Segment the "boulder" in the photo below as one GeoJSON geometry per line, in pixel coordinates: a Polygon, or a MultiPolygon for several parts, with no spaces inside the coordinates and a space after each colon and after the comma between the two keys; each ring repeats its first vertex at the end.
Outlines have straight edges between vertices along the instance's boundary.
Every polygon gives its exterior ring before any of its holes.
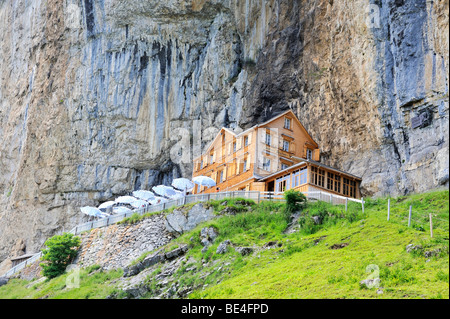
{"type": "Polygon", "coordinates": [[[172,233],[182,234],[195,228],[199,224],[203,222],[207,221],[215,217],[212,207],[206,208],[202,203],[198,203],[191,208],[187,213],[184,212],[180,209],[176,209],[171,213],[166,216],[166,223],[165,221],[166,230],[172,233]]]}
{"type": "Polygon", "coordinates": [[[410,252],[420,250],[421,250],[424,248],[420,245],[416,245],[410,244],[406,246],[406,251],[410,253],[410,252]]]}
{"type": "Polygon", "coordinates": [[[225,240],[227,241],[221,242],[216,251],[217,254],[223,254],[227,252],[228,248],[228,247],[231,243],[230,240],[225,240]]]}
{"type": "Polygon", "coordinates": [[[6,285],[8,283],[9,279],[5,277],[0,277],[0,286],[6,285]]]}
{"type": "Polygon", "coordinates": [[[218,235],[214,227],[205,227],[204,229],[203,227],[200,233],[201,241],[202,245],[206,247],[212,245],[214,241],[217,237],[218,235]]]}

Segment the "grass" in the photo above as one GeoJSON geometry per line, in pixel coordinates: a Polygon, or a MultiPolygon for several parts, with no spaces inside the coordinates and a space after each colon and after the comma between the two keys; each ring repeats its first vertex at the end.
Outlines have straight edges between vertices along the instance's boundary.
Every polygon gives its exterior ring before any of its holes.
{"type": "Polygon", "coordinates": [[[79,282],[73,280],[75,272],[69,272],[55,278],[41,282],[30,281],[18,279],[11,279],[7,285],[0,287],[0,298],[15,299],[39,299],[43,298],[58,299],[103,299],[115,291],[116,288],[110,283],[123,275],[122,270],[106,271],[102,271],[99,266],[94,265],[88,268],[79,270],[78,274],[79,282]]]}
{"type": "MultiPolygon", "coordinates": [[[[333,206],[324,202],[310,202],[302,212],[299,220],[300,230],[293,233],[284,233],[290,221],[285,218],[283,203],[265,201],[258,204],[247,200],[235,198],[207,203],[219,217],[200,225],[169,243],[165,248],[166,251],[187,243],[191,247],[180,268],[174,273],[173,278],[181,288],[194,288],[188,298],[242,299],[296,298],[309,299],[362,298],[379,299],[417,298],[436,299],[449,298],[449,264],[448,249],[449,231],[448,227],[449,215],[448,197],[450,193],[446,190],[391,198],[391,219],[387,221],[387,198],[366,199],[364,215],[358,203],[349,203],[347,213],[344,206],[333,206]],[[214,227],[219,234],[213,245],[203,253],[200,236],[201,229],[208,226],[214,227]],[[233,246],[224,254],[216,254],[217,246],[225,240],[230,240],[233,246]],[[371,288],[359,285],[361,281],[370,278],[380,278],[379,287],[371,288]],[[238,246],[253,247],[254,253],[243,257],[234,250],[238,246]],[[408,254],[405,248],[408,244],[421,245],[422,249],[408,254]],[[433,213],[433,238],[431,238],[426,216],[433,213]],[[410,204],[413,208],[413,227],[407,227],[410,204]],[[323,224],[317,225],[312,221],[311,216],[321,216],[323,224]],[[425,258],[424,252],[436,252],[425,258]],[[269,242],[275,243],[267,248],[269,242]]],[[[14,279],[0,289],[0,298],[104,298],[117,290],[114,283],[122,274],[121,270],[104,272],[98,266],[80,270],[80,289],[70,289],[66,287],[67,274],[46,282],[38,283],[26,289],[32,282],[14,279]]],[[[149,290],[146,297],[150,298],[158,295],[159,284],[154,277],[163,270],[160,265],[147,279],[146,284],[149,290]]],[[[142,260],[148,253],[137,259],[142,260]]],[[[125,296],[119,292],[118,298],[125,296]]]]}
{"type": "Polygon", "coordinates": [[[324,224],[315,228],[305,227],[299,232],[284,236],[275,231],[284,244],[282,248],[259,252],[259,258],[251,257],[247,258],[247,265],[233,276],[212,287],[195,291],[190,298],[259,298],[263,299],[270,298],[322,298],[326,299],[347,298],[449,298],[448,269],[448,191],[439,191],[391,199],[391,221],[386,221],[387,199],[370,200],[366,202],[364,215],[355,211],[356,207],[351,208],[346,214],[339,206],[329,207],[327,203],[310,204],[303,213],[305,217],[327,212],[324,224]],[[426,219],[420,217],[429,212],[442,220],[434,224],[434,238],[430,238],[430,232],[407,227],[407,216],[411,203],[415,212],[414,217],[424,224],[426,219]],[[442,248],[444,252],[426,259],[423,254],[413,254],[406,252],[405,247],[411,243],[424,245],[424,251],[442,248]],[[380,278],[380,294],[373,288],[361,287],[360,282],[375,275],[380,278]],[[349,244],[342,249],[329,249],[333,245],[343,243],[349,244]],[[334,218],[341,214],[342,218],[334,218]]]}

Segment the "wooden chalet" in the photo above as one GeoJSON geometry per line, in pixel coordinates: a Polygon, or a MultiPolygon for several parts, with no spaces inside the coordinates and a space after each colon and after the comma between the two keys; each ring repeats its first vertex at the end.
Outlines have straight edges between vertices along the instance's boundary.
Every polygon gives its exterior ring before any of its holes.
{"type": "Polygon", "coordinates": [[[216,181],[216,187],[195,187],[193,194],[243,190],[252,191],[267,191],[282,192],[289,189],[296,189],[302,192],[318,190],[347,197],[360,198],[360,188],[361,178],[320,163],[320,150],[318,145],[306,130],[293,112],[289,110],[273,118],[266,122],[255,126],[241,133],[237,134],[226,128],[222,128],[203,154],[194,159],[193,177],[201,175],[210,177],[216,181]]]}

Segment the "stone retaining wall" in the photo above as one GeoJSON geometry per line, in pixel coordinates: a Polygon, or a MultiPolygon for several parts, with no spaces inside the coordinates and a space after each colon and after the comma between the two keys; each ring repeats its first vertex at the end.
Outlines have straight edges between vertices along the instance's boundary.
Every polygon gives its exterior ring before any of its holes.
{"type": "Polygon", "coordinates": [[[93,265],[99,265],[108,270],[113,269],[124,268],[137,258],[146,252],[152,251],[166,244],[179,235],[194,228],[199,224],[215,217],[212,207],[207,208],[201,202],[191,207],[182,207],[175,209],[169,214],[162,213],[148,217],[134,224],[115,224],[107,227],[94,229],[80,235],[82,243],[77,257],[74,262],[79,266],[84,268],[93,265]]]}
{"type": "Polygon", "coordinates": [[[94,229],[87,233],[80,235],[82,242],[78,256],[74,262],[82,267],[87,267],[95,264],[100,265],[105,269],[113,269],[122,268],[126,266],[145,252],[154,250],[166,244],[175,237],[165,229],[165,218],[163,214],[159,214],[144,219],[134,224],[117,224],[102,228],[94,229]]]}

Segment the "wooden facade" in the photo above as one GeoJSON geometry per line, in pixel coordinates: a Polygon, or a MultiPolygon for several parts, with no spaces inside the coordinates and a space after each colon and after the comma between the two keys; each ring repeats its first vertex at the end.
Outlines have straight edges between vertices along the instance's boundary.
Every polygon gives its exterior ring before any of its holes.
{"type": "Polygon", "coordinates": [[[255,126],[241,133],[237,134],[223,127],[202,155],[194,159],[194,168],[193,177],[201,175],[210,177],[216,181],[217,186],[209,188],[196,186],[193,193],[208,193],[222,191],[248,190],[255,191],[282,191],[292,188],[298,189],[303,192],[316,189],[349,197],[360,198],[359,186],[361,178],[324,165],[320,163],[320,150],[318,145],[309,134],[292,111],[289,110],[264,123],[255,126]]]}

